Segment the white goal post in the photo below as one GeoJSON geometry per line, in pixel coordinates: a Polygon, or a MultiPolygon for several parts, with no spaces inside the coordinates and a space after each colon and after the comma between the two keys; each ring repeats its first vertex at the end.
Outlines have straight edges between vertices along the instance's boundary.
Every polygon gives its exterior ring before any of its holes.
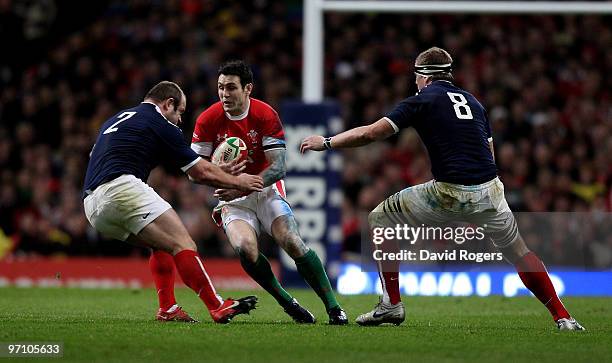
{"type": "Polygon", "coordinates": [[[323,73],[324,33],[323,16],[325,12],[384,12],[407,13],[423,13],[427,14],[440,13],[451,13],[464,14],[468,13],[493,14],[612,14],[612,2],[572,1],[565,2],[553,1],[539,1],[535,2],[523,1],[384,1],[362,0],[304,0],[303,43],[302,100],[307,103],[317,103],[323,101],[323,73]]]}

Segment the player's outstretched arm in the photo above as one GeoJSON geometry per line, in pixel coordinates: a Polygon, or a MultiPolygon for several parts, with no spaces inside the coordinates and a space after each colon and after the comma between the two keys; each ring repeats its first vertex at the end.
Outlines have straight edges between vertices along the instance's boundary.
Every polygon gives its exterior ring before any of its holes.
{"type": "Polygon", "coordinates": [[[204,184],[219,188],[236,189],[244,192],[261,191],[263,187],[262,177],[248,174],[241,174],[237,176],[233,176],[225,172],[219,167],[203,159],[198,161],[195,165],[186,171],[189,177],[195,182],[200,184],[204,184]]]}
{"type": "Polygon", "coordinates": [[[384,117],[367,126],[362,126],[348,130],[330,138],[326,146],[324,137],[319,135],[313,135],[306,138],[301,143],[300,150],[303,154],[306,150],[321,151],[326,149],[337,148],[347,148],[363,146],[371,143],[375,141],[379,141],[387,138],[395,133],[395,131],[389,122],[384,117]]]}

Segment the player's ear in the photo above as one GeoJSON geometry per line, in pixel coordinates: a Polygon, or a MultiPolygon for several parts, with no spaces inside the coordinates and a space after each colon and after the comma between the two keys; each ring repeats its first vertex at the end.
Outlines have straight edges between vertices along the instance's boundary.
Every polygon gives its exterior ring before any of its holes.
{"type": "Polygon", "coordinates": [[[167,110],[172,110],[175,103],[174,98],[167,98],[163,103],[164,108],[167,110]]]}
{"type": "Polygon", "coordinates": [[[248,96],[249,95],[250,95],[252,91],[253,87],[253,84],[251,83],[247,83],[245,86],[245,90],[248,96]]]}

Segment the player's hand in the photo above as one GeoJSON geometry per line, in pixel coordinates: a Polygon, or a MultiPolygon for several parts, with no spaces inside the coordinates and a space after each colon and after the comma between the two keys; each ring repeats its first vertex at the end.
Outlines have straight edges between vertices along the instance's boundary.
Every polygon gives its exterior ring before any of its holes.
{"type": "Polygon", "coordinates": [[[323,143],[324,141],[324,137],[319,135],[313,135],[308,137],[303,140],[300,146],[300,151],[302,154],[308,150],[318,151],[322,151],[326,149],[323,143]]]}
{"type": "Polygon", "coordinates": [[[256,175],[244,174],[244,173],[237,176],[236,178],[238,182],[237,189],[244,192],[261,191],[263,190],[263,180],[260,176],[256,175]]]}
{"type": "Polygon", "coordinates": [[[247,193],[234,189],[216,189],[213,195],[222,201],[230,201],[235,199],[246,195],[247,193]]]}
{"type": "Polygon", "coordinates": [[[232,175],[239,175],[246,167],[247,160],[243,159],[241,162],[239,158],[238,158],[228,162],[222,162],[224,161],[219,162],[218,166],[225,172],[232,175]]]}

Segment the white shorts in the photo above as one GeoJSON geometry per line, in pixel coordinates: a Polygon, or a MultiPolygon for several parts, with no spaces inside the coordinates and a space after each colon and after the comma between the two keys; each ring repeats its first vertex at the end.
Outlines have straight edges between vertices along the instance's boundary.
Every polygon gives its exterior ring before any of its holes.
{"type": "Polygon", "coordinates": [[[136,235],[146,226],[172,206],[164,200],[148,185],[133,175],[123,175],[97,187],[93,192],[84,199],[84,207],[86,216],[91,225],[106,237],[124,241],[132,234],[136,235]]]}
{"type": "Polygon", "coordinates": [[[375,208],[370,215],[370,223],[376,225],[384,225],[405,223],[412,226],[418,226],[422,224],[426,226],[439,225],[452,222],[465,222],[483,226],[496,247],[501,248],[506,247],[514,242],[519,236],[517,224],[505,198],[503,183],[497,178],[483,184],[470,186],[439,182],[434,180],[405,189],[389,197],[375,208]]]}
{"type": "Polygon", "coordinates": [[[262,226],[264,231],[271,235],[271,227],[274,220],[279,217],[285,215],[294,215],[285,197],[284,181],[280,181],[263,189],[263,191],[252,193],[247,196],[228,202],[220,202],[215,208],[213,212],[213,218],[218,225],[222,225],[225,230],[233,220],[242,220],[248,223],[255,231],[258,236],[261,232],[262,226]]]}

